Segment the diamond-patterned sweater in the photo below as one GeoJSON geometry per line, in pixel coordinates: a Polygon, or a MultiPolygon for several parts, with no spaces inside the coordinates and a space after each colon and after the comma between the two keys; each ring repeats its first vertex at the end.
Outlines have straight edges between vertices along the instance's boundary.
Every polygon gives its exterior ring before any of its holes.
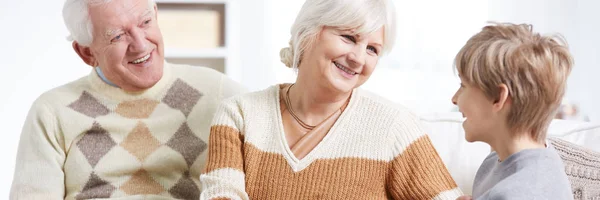
{"type": "Polygon", "coordinates": [[[405,109],[371,93],[358,89],[354,91],[347,107],[320,143],[302,159],[297,159],[290,149],[285,136],[280,109],[280,86],[276,85],[265,90],[226,99],[217,110],[211,128],[207,166],[200,178],[203,188],[201,199],[373,199],[448,199],[455,200],[461,193],[415,116],[405,109]]]}
{"type": "Polygon", "coordinates": [[[94,70],[87,76],[44,93],[35,101],[27,117],[20,140],[15,173],[10,198],[15,199],[91,199],[98,198],[121,199],[198,199],[200,192],[199,174],[205,165],[209,126],[217,106],[222,99],[238,94],[243,91],[241,86],[224,75],[209,68],[178,65],[165,63],[163,78],[151,88],[139,93],[132,94],[107,84],[100,79],[94,70]]]}

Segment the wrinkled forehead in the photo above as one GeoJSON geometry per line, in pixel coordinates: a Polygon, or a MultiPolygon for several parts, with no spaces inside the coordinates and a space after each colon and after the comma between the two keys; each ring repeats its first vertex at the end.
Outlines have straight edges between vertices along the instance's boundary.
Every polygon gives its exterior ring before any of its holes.
{"type": "Polygon", "coordinates": [[[90,18],[95,32],[104,35],[111,34],[116,31],[132,25],[136,25],[146,18],[150,17],[154,15],[154,9],[153,5],[149,5],[147,0],[124,0],[122,1],[114,0],[110,2],[102,4],[90,4],[89,11],[90,18]]]}
{"type": "Polygon", "coordinates": [[[95,0],[97,1],[91,0],[88,7],[89,8],[89,12],[91,16],[99,15],[104,17],[105,16],[113,16],[123,14],[131,14],[133,15],[142,13],[148,10],[153,10],[154,5],[147,0],[95,0]]]}

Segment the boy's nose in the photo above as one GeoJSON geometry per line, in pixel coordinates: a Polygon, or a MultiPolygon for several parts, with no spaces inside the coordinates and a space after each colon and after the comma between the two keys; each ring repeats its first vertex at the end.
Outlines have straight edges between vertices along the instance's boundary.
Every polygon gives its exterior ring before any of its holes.
{"type": "Polygon", "coordinates": [[[454,94],[451,100],[454,105],[457,105],[457,96],[458,92],[454,94]]]}

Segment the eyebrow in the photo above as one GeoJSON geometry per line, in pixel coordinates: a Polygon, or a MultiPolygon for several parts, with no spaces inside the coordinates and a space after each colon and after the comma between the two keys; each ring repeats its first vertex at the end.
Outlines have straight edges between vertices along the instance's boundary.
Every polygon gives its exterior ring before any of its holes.
{"type": "Polygon", "coordinates": [[[118,28],[120,29],[110,29],[106,30],[105,35],[106,38],[110,39],[117,33],[122,31],[122,29],[118,28]]]}
{"type": "Polygon", "coordinates": [[[153,14],[153,10],[151,9],[147,9],[141,16],[141,18],[143,18],[153,14]]]}
{"type": "MultiPolygon", "coordinates": [[[[381,48],[383,48],[383,46],[382,42],[370,42],[369,45],[372,45],[377,46],[381,48]]],[[[353,32],[351,33],[353,34],[358,38],[356,39],[360,39],[366,37],[362,34],[358,34],[353,32]]]]}
{"type": "Polygon", "coordinates": [[[377,46],[381,48],[383,48],[383,45],[380,43],[377,42],[373,43],[369,43],[372,45],[377,46]]]}

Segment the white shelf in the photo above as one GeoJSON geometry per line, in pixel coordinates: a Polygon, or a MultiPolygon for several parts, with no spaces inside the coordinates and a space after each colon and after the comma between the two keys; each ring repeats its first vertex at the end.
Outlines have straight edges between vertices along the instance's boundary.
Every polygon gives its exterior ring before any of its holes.
{"type": "Polygon", "coordinates": [[[165,47],[165,58],[175,62],[188,63],[194,65],[210,65],[215,68],[224,73],[234,80],[240,82],[242,75],[240,65],[239,36],[240,25],[239,21],[241,9],[238,5],[240,1],[236,0],[155,0],[155,3],[159,4],[159,14],[161,5],[175,6],[182,5],[182,8],[173,8],[176,9],[188,10],[187,5],[192,4],[203,6],[215,7],[219,12],[222,12],[223,25],[219,47],[215,48],[197,49],[173,48],[165,47]]]}
{"type": "Polygon", "coordinates": [[[222,47],[217,48],[195,49],[181,49],[169,48],[165,48],[165,57],[168,58],[223,58],[223,59],[227,58],[227,49],[223,47],[222,47]]]}
{"type": "Polygon", "coordinates": [[[182,4],[225,4],[230,1],[228,0],[155,0],[155,3],[165,3],[182,4]]]}

